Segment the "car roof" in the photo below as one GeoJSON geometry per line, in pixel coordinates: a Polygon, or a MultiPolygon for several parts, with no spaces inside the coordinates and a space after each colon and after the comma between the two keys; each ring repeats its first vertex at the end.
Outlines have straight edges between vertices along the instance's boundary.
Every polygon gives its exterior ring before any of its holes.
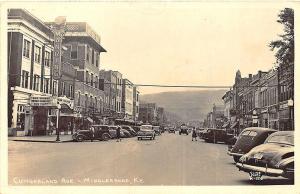
{"type": "Polygon", "coordinates": [[[270,136],[283,135],[287,135],[288,136],[292,135],[293,136],[294,135],[294,131],[278,131],[276,132],[271,134],[270,136]]]}
{"type": "Polygon", "coordinates": [[[140,125],[143,126],[148,126],[152,127],[152,125],[140,125]]]}
{"type": "Polygon", "coordinates": [[[242,132],[246,131],[247,130],[258,132],[262,132],[261,133],[265,132],[269,132],[273,131],[273,132],[277,131],[277,130],[269,128],[257,127],[248,127],[250,128],[245,128],[242,132]]]}

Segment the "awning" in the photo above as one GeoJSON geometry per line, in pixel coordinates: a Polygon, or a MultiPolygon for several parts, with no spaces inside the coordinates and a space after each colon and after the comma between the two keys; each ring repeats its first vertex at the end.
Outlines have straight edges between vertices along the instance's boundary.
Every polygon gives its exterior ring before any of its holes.
{"type": "Polygon", "coordinates": [[[221,127],[223,128],[227,128],[229,126],[230,122],[228,122],[224,123],[225,124],[221,127]]]}
{"type": "Polygon", "coordinates": [[[89,117],[85,118],[91,123],[93,123],[93,120],[89,117]]]}
{"type": "Polygon", "coordinates": [[[239,122],[235,122],[233,125],[232,124],[230,128],[232,129],[236,127],[238,123],[239,122]]]}

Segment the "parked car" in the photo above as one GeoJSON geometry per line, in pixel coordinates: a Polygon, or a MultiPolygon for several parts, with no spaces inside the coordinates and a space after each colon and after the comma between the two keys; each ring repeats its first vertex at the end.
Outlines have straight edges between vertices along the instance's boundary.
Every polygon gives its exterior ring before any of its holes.
{"type": "Polygon", "coordinates": [[[184,134],[188,135],[188,130],[187,126],[183,125],[181,125],[180,128],[179,135],[184,134]]]}
{"type": "MultiPolygon", "coordinates": [[[[97,140],[101,140],[106,141],[112,138],[111,137],[109,130],[109,127],[106,125],[92,125],[92,126],[94,129],[94,137],[93,139],[97,140]]],[[[88,130],[80,130],[76,132],[72,135],[72,138],[74,141],[81,142],[85,140],[91,140],[92,138],[92,131],[88,130]]]]}
{"type": "Polygon", "coordinates": [[[202,139],[204,138],[204,134],[207,133],[208,129],[202,129],[204,130],[200,130],[199,133],[199,138],[202,139]]]}
{"type": "Polygon", "coordinates": [[[136,133],[140,130],[140,126],[132,126],[132,127],[136,133]]]}
{"type": "Polygon", "coordinates": [[[153,130],[154,130],[156,135],[161,135],[160,127],[158,126],[153,126],[153,130]]]}
{"type": "Polygon", "coordinates": [[[228,134],[225,129],[221,129],[209,128],[211,129],[206,129],[208,130],[204,133],[203,134],[202,138],[207,142],[214,143],[221,142],[228,143],[228,140],[234,136],[232,134],[228,134]]]}
{"type": "Polygon", "coordinates": [[[132,137],[131,133],[127,130],[122,128],[121,128],[120,132],[124,133],[126,139],[127,138],[132,137]]]}
{"type": "Polygon", "coordinates": [[[128,131],[131,135],[132,136],[136,136],[137,134],[134,129],[130,126],[125,126],[127,125],[123,126],[122,127],[122,128],[128,131]]]}
{"type": "Polygon", "coordinates": [[[147,138],[151,139],[149,140],[154,140],[155,138],[155,131],[153,129],[152,125],[142,125],[140,128],[140,130],[137,135],[137,139],[140,140],[147,138]]]}
{"type": "Polygon", "coordinates": [[[260,176],[264,175],[271,176],[276,176],[274,177],[281,176],[290,179],[294,179],[294,131],[280,131],[271,134],[265,141],[264,144],[257,146],[252,149],[246,154],[241,157],[239,161],[236,165],[242,171],[250,173],[250,175],[254,173],[260,176]]]}
{"type": "MultiPolygon", "coordinates": [[[[109,132],[111,136],[113,139],[117,137],[117,132],[116,131],[118,126],[109,126],[109,132]]],[[[121,138],[126,138],[126,136],[122,130],[120,130],[120,134],[121,138]]]]}
{"type": "Polygon", "coordinates": [[[231,147],[229,144],[228,151],[228,155],[233,156],[234,161],[237,162],[240,158],[243,155],[247,153],[253,148],[258,145],[263,144],[267,137],[271,134],[275,132],[276,132],[276,130],[267,128],[257,127],[251,127],[243,130],[238,137],[236,143],[231,147]]]}

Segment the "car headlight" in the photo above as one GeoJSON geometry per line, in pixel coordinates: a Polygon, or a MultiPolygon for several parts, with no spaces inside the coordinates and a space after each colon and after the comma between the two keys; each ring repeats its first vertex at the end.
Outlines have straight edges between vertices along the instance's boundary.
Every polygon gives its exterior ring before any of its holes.
{"type": "Polygon", "coordinates": [[[245,163],[247,161],[247,157],[248,156],[244,155],[238,160],[242,163],[245,163]]]}

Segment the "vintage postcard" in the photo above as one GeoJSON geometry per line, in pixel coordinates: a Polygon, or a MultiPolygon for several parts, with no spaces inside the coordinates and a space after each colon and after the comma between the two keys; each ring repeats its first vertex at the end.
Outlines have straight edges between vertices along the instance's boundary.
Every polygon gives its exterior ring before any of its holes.
{"type": "Polygon", "coordinates": [[[294,154],[299,142],[299,133],[296,129],[299,124],[296,119],[299,94],[295,89],[297,78],[297,44],[300,2],[258,2],[146,1],[38,2],[1,2],[1,193],[126,193],[203,193],[207,192],[244,193],[299,193],[296,158],[294,154]]]}

